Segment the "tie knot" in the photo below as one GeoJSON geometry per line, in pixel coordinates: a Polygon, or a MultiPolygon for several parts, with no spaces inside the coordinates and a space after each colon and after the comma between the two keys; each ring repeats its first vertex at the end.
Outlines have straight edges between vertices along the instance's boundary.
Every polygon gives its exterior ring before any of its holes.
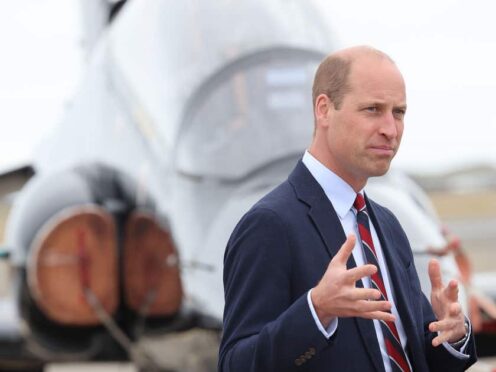
{"type": "Polygon", "coordinates": [[[361,211],[361,210],[365,209],[365,201],[363,196],[359,193],[358,193],[356,197],[355,201],[353,205],[357,211],[361,211]]]}

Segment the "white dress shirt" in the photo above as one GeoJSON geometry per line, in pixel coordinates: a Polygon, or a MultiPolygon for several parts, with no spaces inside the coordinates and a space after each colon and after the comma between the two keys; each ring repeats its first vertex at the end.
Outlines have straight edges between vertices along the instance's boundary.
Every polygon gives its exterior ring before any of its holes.
{"type": "MultiPolygon", "coordinates": [[[[355,209],[352,207],[356,197],[356,193],[351,186],[321,163],[306,150],[302,161],[319,184],[332,204],[341,223],[346,236],[353,234],[357,237],[354,248],[352,252],[356,265],[361,266],[366,264],[360,241],[355,209]]],[[[395,324],[397,328],[402,346],[405,347],[407,341],[405,332],[395,304],[394,293],[392,290],[387,267],[380,242],[373,224],[369,221],[371,233],[385,287],[388,295],[388,299],[392,305],[391,313],[395,315],[395,324]]],[[[311,290],[307,295],[308,303],[312,314],[318,328],[322,332],[326,338],[330,338],[334,333],[338,326],[338,318],[333,319],[329,326],[325,329],[318,318],[311,300],[311,290]]],[[[386,349],[380,321],[374,319],[373,322],[386,372],[392,371],[389,358],[386,349]]],[[[468,358],[468,356],[456,350],[447,343],[442,343],[451,353],[459,358],[468,358]]],[[[370,277],[363,277],[362,281],[365,288],[370,288],[370,277]]],[[[466,345],[461,348],[462,352],[466,345]]]]}

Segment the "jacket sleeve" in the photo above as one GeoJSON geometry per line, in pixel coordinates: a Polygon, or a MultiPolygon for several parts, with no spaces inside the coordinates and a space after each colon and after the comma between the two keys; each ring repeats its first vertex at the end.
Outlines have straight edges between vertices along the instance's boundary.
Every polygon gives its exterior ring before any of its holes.
{"type": "Polygon", "coordinates": [[[291,246],[288,236],[290,232],[280,217],[270,209],[258,208],[251,211],[243,218],[235,229],[227,246],[224,261],[224,283],[225,295],[224,328],[219,357],[219,372],[253,372],[296,371],[305,370],[305,362],[331,344],[334,338],[327,340],[318,329],[309,308],[305,292],[292,303],[291,288],[291,246]]]}

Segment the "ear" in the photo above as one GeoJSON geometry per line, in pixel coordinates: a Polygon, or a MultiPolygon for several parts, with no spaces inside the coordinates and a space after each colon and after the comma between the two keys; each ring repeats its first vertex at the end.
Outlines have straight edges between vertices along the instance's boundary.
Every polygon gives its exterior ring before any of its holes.
{"type": "Polygon", "coordinates": [[[314,110],[316,122],[317,126],[328,126],[328,119],[334,107],[332,102],[326,94],[321,94],[316,98],[314,110]]]}

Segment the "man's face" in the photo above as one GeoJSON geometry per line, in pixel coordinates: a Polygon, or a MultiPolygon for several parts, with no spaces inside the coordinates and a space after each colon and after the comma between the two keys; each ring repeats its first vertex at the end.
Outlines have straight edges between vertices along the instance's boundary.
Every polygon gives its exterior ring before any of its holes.
{"type": "Polygon", "coordinates": [[[336,109],[331,102],[326,119],[328,125],[326,135],[329,167],[356,190],[363,188],[368,178],[385,174],[400,145],[404,125],[403,121],[406,108],[406,96],[403,78],[395,65],[387,59],[375,56],[361,58],[352,63],[349,79],[350,92],[345,95],[340,108],[336,109]]]}

